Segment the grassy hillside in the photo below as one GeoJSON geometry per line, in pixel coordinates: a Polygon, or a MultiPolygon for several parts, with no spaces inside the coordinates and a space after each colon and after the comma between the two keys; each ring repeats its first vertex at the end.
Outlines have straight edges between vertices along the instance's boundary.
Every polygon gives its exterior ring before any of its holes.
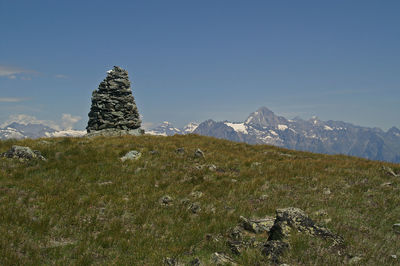
{"type": "MultiPolygon", "coordinates": [[[[274,216],[276,209],[290,206],[302,209],[315,221],[343,237],[345,241],[345,254],[361,257],[360,265],[394,265],[400,262],[389,255],[400,255],[400,235],[394,232],[392,225],[400,222],[400,178],[389,175],[382,170],[383,164],[398,172],[400,165],[370,161],[353,157],[324,155],[293,151],[262,145],[255,146],[193,135],[167,137],[154,136],[102,138],[62,138],[0,142],[0,152],[4,152],[15,144],[41,151],[48,160],[22,162],[12,159],[0,158],[0,265],[36,265],[43,264],[66,265],[75,264],[162,265],[165,257],[176,258],[184,264],[196,257],[205,265],[211,264],[210,257],[215,252],[226,252],[240,265],[263,265],[267,262],[259,250],[251,249],[240,255],[233,255],[225,240],[227,232],[238,223],[240,216],[255,217],[274,216]],[[120,158],[131,150],[141,151],[142,155],[138,160],[121,162],[120,158]],[[174,200],[166,206],[159,202],[166,194],[174,200]],[[198,147],[204,152],[205,158],[195,158],[194,153],[198,147]],[[193,211],[193,203],[201,208],[193,211]],[[185,152],[175,152],[182,146],[185,152]]],[[[291,265],[339,265],[349,260],[347,255],[339,255],[321,239],[295,234],[290,239],[291,249],[283,255],[282,261],[291,265]]]]}

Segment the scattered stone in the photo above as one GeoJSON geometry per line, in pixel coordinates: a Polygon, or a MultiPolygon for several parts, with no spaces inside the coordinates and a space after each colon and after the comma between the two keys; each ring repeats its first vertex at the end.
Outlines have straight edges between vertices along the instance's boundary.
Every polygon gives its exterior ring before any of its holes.
{"type": "Polygon", "coordinates": [[[190,196],[192,196],[194,198],[201,198],[203,196],[203,192],[199,191],[195,191],[191,193],[190,192],[190,196]]]}
{"type": "Polygon", "coordinates": [[[172,203],[173,202],[173,198],[170,196],[168,195],[164,195],[166,196],[161,197],[159,201],[162,206],[170,206],[172,203]]]}
{"type": "Polygon", "coordinates": [[[127,160],[136,160],[140,158],[141,157],[141,153],[135,150],[131,150],[133,151],[130,151],[124,155],[124,156],[120,158],[122,162],[123,162],[127,160]]]}
{"type": "Polygon", "coordinates": [[[91,109],[89,113],[89,120],[86,128],[88,133],[87,136],[103,136],[134,135],[140,135],[144,134],[144,130],[140,128],[141,122],[136,104],[131,89],[127,71],[119,67],[115,66],[112,70],[108,71],[107,77],[101,82],[97,90],[93,91],[92,96],[92,102],[91,109]]]}
{"type": "Polygon", "coordinates": [[[223,253],[220,253],[216,252],[212,254],[211,258],[211,262],[215,264],[216,265],[223,265],[228,264],[232,265],[236,265],[238,264],[234,263],[233,259],[231,258],[227,255],[223,253]]]}
{"type": "Polygon", "coordinates": [[[322,209],[322,210],[315,211],[313,214],[316,216],[323,217],[328,216],[328,215],[327,211],[322,209]]]}
{"type": "Polygon", "coordinates": [[[231,179],[232,184],[233,183],[236,183],[238,181],[235,179],[231,179]]]}
{"type": "Polygon", "coordinates": [[[259,234],[268,232],[273,227],[275,218],[268,216],[262,219],[248,219],[242,216],[240,216],[240,222],[242,227],[246,230],[256,234],[259,234]]]}
{"type": "Polygon", "coordinates": [[[386,182],[384,183],[383,183],[379,186],[384,187],[390,187],[394,184],[390,182],[386,182]]]}
{"type": "Polygon", "coordinates": [[[166,257],[164,260],[164,264],[170,266],[177,266],[178,264],[178,262],[176,258],[174,258],[166,257]]]}
{"type": "Polygon", "coordinates": [[[330,195],[331,193],[330,189],[328,188],[324,188],[323,193],[325,195],[330,195]]]}
{"type": "Polygon", "coordinates": [[[396,174],[391,168],[387,166],[384,166],[382,167],[383,169],[386,173],[395,177],[400,177],[400,174],[396,174]]]}
{"type": "Polygon", "coordinates": [[[204,158],[204,152],[198,148],[195,152],[194,155],[196,158],[204,158]]]}
{"type": "Polygon", "coordinates": [[[190,200],[188,198],[184,198],[180,200],[180,203],[184,205],[186,205],[190,204],[190,200]]]}
{"type": "Polygon", "coordinates": [[[251,168],[256,168],[262,164],[259,162],[254,162],[251,164],[251,168]]]}
{"type": "Polygon", "coordinates": [[[393,226],[392,226],[394,231],[399,234],[400,234],[400,223],[395,223],[397,224],[393,224],[393,226]]]}
{"type": "Polygon", "coordinates": [[[236,241],[228,240],[228,242],[227,243],[232,253],[236,255],[240,255],[245,247],[242,241],[236,241]]]}
{"type": "Polygon", "coordinates": [[[280,209],[276,210],[276,218],[273,226],[270,231],[268,240],[283,240],[287,239],[290,234],[291,229],[306,233],[312,236],[316,236],[321,237],[325,239],[329,239],[333,241],[333,246],[342,246],[344,243],[343,239],[339,236],[333,233],[326,228],[316,225],[302,210],[297,208],[290,207],[288,208],[280,209]]]}
{"type": "Polygon", "coordinates": [[[149,152],[151,155],[155,155],[159,154],[159,151],[155,150],[153,150],[149,152]]]}
{"type": "Polygon", "coordinates": [[[393,254],[389,256],[391,257],[389,258],[396,259],[397,259],[397,255],[393,254]]]}
{"type": "Polygon", "coordinates": [[[184,154],[185,153],[185,149],[182,147],[178,148],[177,148],[175,152],[179,154],[184,154]]]}
{"type": "Polygon", "coordinates": [[[354,264],[359,263],[362,259],[362,258],[358,256],[355,256],[351,258],[348,262],[350,264],[354,264]]]}
{"type": "Polygon", "coordinates": [[[282,254],[289,248],[289,244],[283,241],[275,240],[269,240],[264,244],[264,248],[262,250],[262,254],[263,254],[275,264],[279,264],[280,263],[279,259],[282,254]]]}
{"type": "Polygon", "coordinates": [[[36,150],[32,150],[28,147],[13,145],[10,150],[4,153],[0,154],[0,157],[10,158],[19,159],[22,161],[30,160],[35,159],[46,161],[47,159],[42,156],[40,152],[36,150]]]}
{"type": "Polygon", "coordinates": [[[189,265],[192,266],[200,266],[201,264],[201,263],[200,259],[196,257],[197,258],[195,258],[189,262],[189,265]]]}
{"type": "Polygon", "coordinates": [[[238,240],[242,239],[242,232],[243,230],[241,226],[235,226],[234,228],[230,230],[229,235],[230,238],[234,240],[238,240]]]}
{"type": "Polygon", "coordinates": [[[212,164],[210,164],[208,168],[210,171],[216,171],[217,169],[216,165],[212,164]]]}
{"type": "Polygon", "coordinates": [[[189,207],[189,210],[194,214],[196,214],[201,211],[201,207],[200,203],[196,202],[192,203],[191,203],[189,207]]]}

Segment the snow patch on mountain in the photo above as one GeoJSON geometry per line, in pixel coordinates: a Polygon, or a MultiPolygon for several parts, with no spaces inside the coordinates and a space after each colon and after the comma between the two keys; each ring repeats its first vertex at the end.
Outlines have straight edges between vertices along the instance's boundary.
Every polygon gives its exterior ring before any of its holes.
{"type": "Polygon", "coordinates": [[[248,134],[248,132],[245,125],[243,124],[245,123],[235,123],[225,122],[224,124],[232,128],[237,132],[245,134],[248,134]]]}
{"type": "Polygon", "coordinates": [[[184,134],[188,134],[193,133],[194,129],[195,131],[196,129],[199,125],[199,123],[191,122],[185,126],[184,127],[182,130],[184,133],[184,134]]]}
{"type": "Polygon", "coordinates": [[[286,125],[278,125],[278,130],[284,131],[288,129],[288,126],[286,125]]]}

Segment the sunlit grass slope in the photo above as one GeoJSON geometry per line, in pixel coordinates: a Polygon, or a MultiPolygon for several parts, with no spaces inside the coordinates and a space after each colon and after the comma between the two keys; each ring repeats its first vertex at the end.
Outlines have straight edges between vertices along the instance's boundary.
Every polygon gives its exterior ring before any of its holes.
{"type": "MultiPolygon", "coordinates": [[[[275,209],[292,206],[304,210],[311,218],[344,238],[347,253],[361,257],[360,265],[387,265],[399,263],[389,255],[400,255],[400,236],[393,231],[392,224],[400,222],[400,179],[386,174],[382,169],[383,164],[399,172],[400,165],[377,162],[346,156],[332,156],[293,151],[262,145],[255,146],[194,135],[167,137],[154,136],[99,138],[62,138],[0,142],[0,152],[4,152],[15,144],[41,151],[48,160],[24,162],[0,158],[0,265],[38,265],[42,264],[65,265],[74,264],[162,265],[165,257],[174,257],[184,264],[196,257],[205,265],[209,265],[212,252],[228,253],[239,265],[264,265],[266,261],[258,250],[250,250],[239,256],[233,255],[224,240],[227,231],[237,224],[240,216],[253,217],[274,216],[275,209]],[[121,162],[120,157],[131,150],[141,151],[142,155],[139,160],[121,162]],[[160,205],[160,198],[166,195],[172,196],[173,202],[167,206],[160,205]],[[189,209],[190,202],[197,202],[201,208],[196,214],[189,209]],[[195,158],[194,153],[198,147],[204,152],[205,158],[195,158]],[[180,147],[184,147],[184,153],[175,152],[180,147]],[[215,237],[218,241],[210,240],[210,235],[215,237]]],[[[284,254],[282,260],[291,265],[341,265],[346,259],[329,249],[323,240],[294,234],[290,251],[284,254]]]]}

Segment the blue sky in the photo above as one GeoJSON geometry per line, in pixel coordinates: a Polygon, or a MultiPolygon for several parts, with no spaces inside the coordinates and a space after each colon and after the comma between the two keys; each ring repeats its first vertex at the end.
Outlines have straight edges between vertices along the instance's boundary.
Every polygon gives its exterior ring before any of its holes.
{"type": "Polygon", "coordinates": [[[217,120],[243,121],[249,113],[264,105],[278,114],[290,118],[297,116],[307,119],[314,115],[323,120],[341,120],[365,126],[387,128],[400,125],[400,1],[349,1],[345,0],[329,1],[237,1],[231,0],[171,1],[40,1],[0,0],[0,124],[10,120],[10,116],[24,115],[31,119],[50,121],[60,125],[82,129],[86,126],[91,94],[112,66],[118,65],[128,70],[133,86],[133,92],[140,112],[146,125],[167,120],[179,126],[191,121],[202,121],[210,118],[217,120]]]}

